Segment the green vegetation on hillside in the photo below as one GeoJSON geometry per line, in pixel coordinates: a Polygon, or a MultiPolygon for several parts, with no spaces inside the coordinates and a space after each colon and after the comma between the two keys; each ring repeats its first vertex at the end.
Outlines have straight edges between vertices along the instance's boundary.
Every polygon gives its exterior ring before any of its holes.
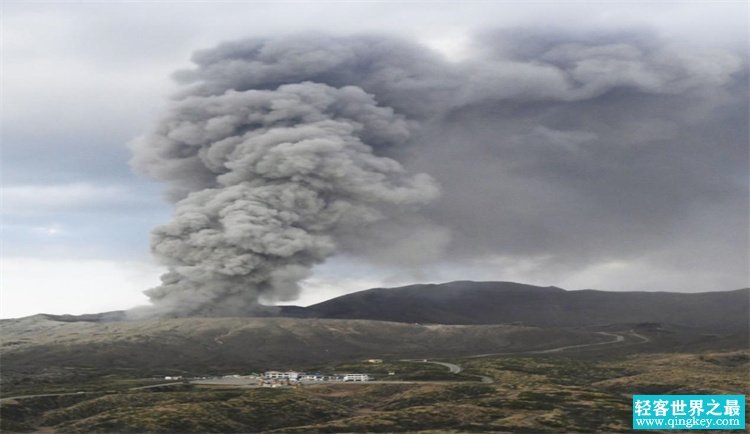
{"type": "MultiPolygon", "coordinates": [[[[528,357],[512,356],[454,360],[465,368],[466,375],[489,376],[494,382],[354,384],[321,384],[298,388],[262,389],[224,389],[181,386],[175,388],[136,390],[121,389],[115,393],[99,393],[23,399],[2,402],[2,432],[29,432],[38,431],[68,433],[100,432],[105,433],[142,432],[189,433],[196,432],[386,432],[436,430],[443,432],[509,431],[514,432],[618,432],[630,430],[631,393],[729,393],[750,395],[748,376],[750,354],[746,351],[697,353],[636,355],[616,360],[585,360],[562,357],[528,357]]],[[[385,369],[420,370],[427,375],[441,366],[385,360],[382,364],[371,364],[372,373],[385,369]]],[[[365,370],[365,364],[335,364],[336,369],[365,370]]],[[[101,386],[115,386],[118,378],[100,378],[101,386]]]]}

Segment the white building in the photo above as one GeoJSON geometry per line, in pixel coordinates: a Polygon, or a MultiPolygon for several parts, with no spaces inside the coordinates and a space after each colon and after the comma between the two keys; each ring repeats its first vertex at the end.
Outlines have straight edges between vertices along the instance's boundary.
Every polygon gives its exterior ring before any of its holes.
{"type": "Polygon", "coordinates": [[[300,381],[325,381],[327,377],[322,374],[303,374],[299,376],[300,381]]]}
{"type": "Polygon", "coordinates": [[[371,379],[368,374],[361,374],[351,373],[340,375],[329,375],[318,373],[306,373],[294,371],[288,371],[284,372],[280,371],[266,371],[263,375],[264,380],[278,381],[279,380],[287,380],[291,382],[308,381],[330,381],[359,382],[370,381],[371,379]]]}
{"type": "Polygon", "coordinates": [[[288,371],[284,372],[276,371],[266,371],[264,374],[264,379],[283,380],[298,381],[299,377],[300,377],[301,373],[294,371],[288,371]]]}
{"type": "Polygon", "coordinates": [[[351,381],[370,381],[370,378],[368,374],[345,374],[342,379],[344,382],[351,381]]]}

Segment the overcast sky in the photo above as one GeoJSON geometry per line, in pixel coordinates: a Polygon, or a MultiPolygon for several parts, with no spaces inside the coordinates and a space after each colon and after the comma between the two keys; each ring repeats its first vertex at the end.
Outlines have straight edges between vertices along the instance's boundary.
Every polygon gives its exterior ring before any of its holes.
{"type": "MultiPolygon", "coordinates": [[[[2,318],[39,313],[80,313],[129,308],[148,301],[141,291],[156,285],[163,270],[149,253],[150,229],[169,220],[173,206],[163,199],[165,186],[132,173],[129,143],[152,128],[178,86],[170,77],[175,70],[191,68],[191,53],[223,42],[250,37],[279,37],[313,31],[343,37],[360,33],[396,35],[439,52],[447,63],[460,63],[472,56],[495,56],[475,48],[482,39],[522,45],[519,34],[570,35],[591,34],[624,35],[660,52],[696,57],[683,65],[686,86],[648,91],[649,101],[588,96],[558,110],[577,122],[559,116],[519,114],[517,106],[495,105],[514,115],[513,121],[477,105],[453,112],[439,132],[443,143],[428,149],[418,144],[401,155],[408,167],[429,173],[444,186],[443,203],[434,204],[435,223],[454,232],[454,253],[414,267],[341,255],[316,268],[297,303],[305,305],[344,293],[376,286],[455,280],[508,280],[573,289],[709,291],[747,287],[747,70],[748,14],[746,2],[308,2],[84,2],[4,2],[2,14],[2,318]],[[644,171],[640,182],[619,165],[612,153],[589,152],[571,162],[548,147],[556,145],[588,147],[607,139],[622,145],[635,136],[644,153],[630,149],[621,156],[644,171]],[[503,136],[491,160],[472,153],[462,164],[450,152],[469,127],[476,148],[503,136]],[[464,193],[473,168],[488,181],[475,184],[487,200],[503,201],[496,206],[478,208],[483,218],[470,215],[478,199],[464,193]],[[602,182],[580,176],[589,167],[608,170],[602,182]],[[641,166],[637,156],[644,155],[664,166],[641,166]],[[559,219],[572,219],[580,224],[555,227],[559,219]],[[511,161],[515,164],[505,175],[492,176],[511,161]],[[657,143],[670,151],[659,154],[647,147],[657,143]],[[460,228],[456,221],[471,221],[472,228],[460,228]]],[[[533,49],[510,47],[519,60],[535,66],[533,49]]]]}

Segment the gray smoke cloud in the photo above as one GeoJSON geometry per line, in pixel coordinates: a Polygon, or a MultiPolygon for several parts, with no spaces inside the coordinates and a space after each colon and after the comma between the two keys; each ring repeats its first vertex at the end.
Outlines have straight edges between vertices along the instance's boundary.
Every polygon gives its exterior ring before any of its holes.
{"type": "Polygon", "coordinates": [[[717,284],[742,281],[747,275],[747,166],[747,68],[741,57],[725,51],[697,51],[646,33],[586,34],[519,32],[489,32],[476,37],[462,62],[451,62],[424,46],[391,37],[306,35],[232,42],[194,53],[195,68],[174,74],[185,87],[155,132],[135,142],[134,166],[143,173],[167,182],[176,207],[175,220],[154,230],[153,251],[171,268],[162,285],[147,292],[156,306],[176,312],[242,313],[253,306],[261,295],[280,300],[292,300],[311,266],[339,252],[402,265],[493,257],[537,260],[541,267],[579,270],[602,262],[645,261],[655,268],[697,268],[712,272],[717,284]]]}
{"type": "Polygon", "coordinates": [[[409,123],[390,109],[378,106],[372,96],[353,86],[335,88],[324,84],[306,82],[278,86],[277,90],[228,90],[220,95],[188,96],[176,102],[155,132],[136,141],[134,165],[148,175],[167,181],[176,200],[174,220],[152,231],[152,250],[170,269],[162,278],[162,285],[145,292],[159,309],[182,314],[242,314],[253,310],[260,296],[276,300],[292,300],[298,293],[298,282],[308,275],[310,267],[332,255],[344,239],[355,238],[360,228],[384,221],[408,221],[401,217],[438,196],[439,188],[429,175],[409,175],[397,161],[374,154],[370,144],[397,146],[409,137],[409,123]]]}

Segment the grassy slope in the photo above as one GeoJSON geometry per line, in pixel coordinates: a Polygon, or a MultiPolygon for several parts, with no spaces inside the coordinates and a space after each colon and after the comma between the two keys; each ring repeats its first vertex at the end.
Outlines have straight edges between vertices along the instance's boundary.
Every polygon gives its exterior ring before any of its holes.
{"type": "Polygon", "coordinates": [[[32,386],[40,381],[58,382],[66,378],[75,383],[85,382],[87,378],[113,373],[134,378],[155,375],[198,375],[253,372],[268,369],[298,368],[319,363],[377,357],[399,358],[406,357],[456,356],[486,352],[513,351],[593,342],[608,339],[590,331],[561,329],[553,330],[508,325],[464,326],[422,325],[354,320],[334,320],[267,318],[185,318],[165,320],[101,323],[67,323],[44,320],[3,322],[2,363],[3,395],[13,394],[25,384],[32,386]]]}

